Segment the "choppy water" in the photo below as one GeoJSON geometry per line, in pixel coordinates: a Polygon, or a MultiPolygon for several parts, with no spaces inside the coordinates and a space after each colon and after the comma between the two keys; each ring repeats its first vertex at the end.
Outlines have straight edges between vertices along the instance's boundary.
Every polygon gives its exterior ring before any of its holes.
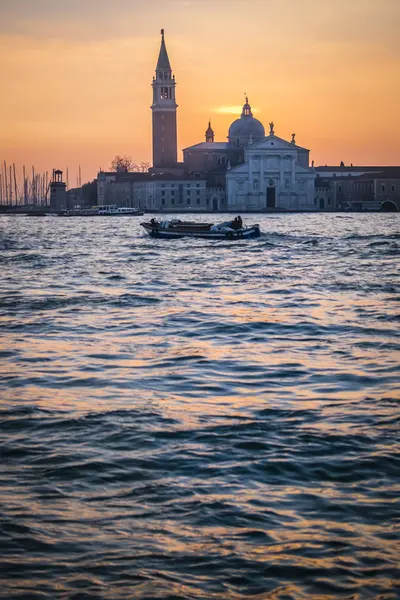
{"type": "Polygon", "coordinates": [[[0,218],[2,346],[1,350],[0,597],[10,599],[254,599],[399,598],[399,386],[400,214],[250,215],[245,221],[260,222],[264,235],[258,240],[231,242],[195,240],[161,241],[145,237],[136,218],[92,218],[76,219],[9,217],[0,218]]]}

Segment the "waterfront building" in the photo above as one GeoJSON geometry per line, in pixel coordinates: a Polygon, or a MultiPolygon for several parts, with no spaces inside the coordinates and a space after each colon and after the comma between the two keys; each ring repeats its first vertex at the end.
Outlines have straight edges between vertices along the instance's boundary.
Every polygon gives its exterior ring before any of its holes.
{"type": "Polygon", "coordinates": [[[191,211],[195,212],[206,211],[211,204],[214,197],[218,192],[215,190],[208,194],[205,179],[194,179],[187,176],[174,175],[170,173],[100,172],[97,179],[98,193],[98,205],[102,206],[111,204],[120,207],[132,207],[150,211],[191,211]]]}
{"type": "MultiPolygon", "coordinates": [[[[335,210],[377,210],[400,211],[400,167],[358,166],[345,166],[342,162],[341,166],[320,166],[315,169],[317,175],[316,182],[316,196],[319,196],[320,184],[324,183],[325,188],[329,186],[328,196],[331,200],[331,205],[329,206],[323,204],[318,207],[322,209],[331,208],[335,210]]],[[[318,200],[321,204],[321,196],[318,200]]]]}
{"type": "Polygon", "coordinates": [[[63,172],[60,170],[53,170],[53,176],[51,181],[49,185],[50,189],[50,210],[55,211],[65,210],[67,207],[67,203],[66,182],[63,181],[63,172]]]}
{"type": "Polygon", "coordinates": [[[227,173],[227,210],[239,211],[290,210],[313,210],[317,208],[315,201],[315,173],[313,167],[309,167],[309,150],[296,144],[294,133],[290,142],[275,135],[273,122],[271,122],[269,135],[260,139],[254,143],[250,140],[248,146],[244,148],[244,163],[230,169],[227,173]]]}

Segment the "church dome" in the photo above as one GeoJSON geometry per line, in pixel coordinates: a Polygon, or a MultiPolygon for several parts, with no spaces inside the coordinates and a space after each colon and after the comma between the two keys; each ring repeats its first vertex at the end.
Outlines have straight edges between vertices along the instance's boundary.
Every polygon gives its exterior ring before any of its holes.
{"type": "Polygon", "coordinates": [[[229,142],[241,146],[245,146],[249,144],[249,142],[255,142],[265,138],[265,129],[261,122],[254,118],[251,111],[251,107],[248,102],[248,98],[246,96],[246,102],[243,107],[241,117],[232,123],[229,129],[228,136],[229,142]]]}

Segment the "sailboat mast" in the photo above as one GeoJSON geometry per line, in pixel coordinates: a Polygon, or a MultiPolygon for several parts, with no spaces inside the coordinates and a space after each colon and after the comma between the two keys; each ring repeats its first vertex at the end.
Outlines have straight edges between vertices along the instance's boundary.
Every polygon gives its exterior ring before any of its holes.
{"type": "Polygon", "coordinates": [[[13,171],[14,185],[15,197],[15,201],[16,205],[19,204],[18,192],[16,176],[15,163],[13,163],[13,171]]]}
{"type": "Polygon", "coordinates": [[[12,182],[12,168],[10,164],[9,171],[9,186],[10,200],[10,204],[12,207],[13,199],[12,182]]]}

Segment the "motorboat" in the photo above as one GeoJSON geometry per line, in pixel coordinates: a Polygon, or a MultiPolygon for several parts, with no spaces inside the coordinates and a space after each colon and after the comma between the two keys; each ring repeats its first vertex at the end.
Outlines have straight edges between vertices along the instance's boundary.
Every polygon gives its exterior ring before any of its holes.
{"type": "Polygon", "coordinates": [[[246,227],[242,225],[239,228],[239,224],[236,220],[220,223],[220,224],[183,221],[177,219],[156,221],[155,218],[148,222],[142,222],[141,225],[149,235],[156,238],[169,239],[188,237],[212,239],[221,240],[219,239],[234,240],[256,238],[260,236],[260,226],[256,224],[246,227]]]}

